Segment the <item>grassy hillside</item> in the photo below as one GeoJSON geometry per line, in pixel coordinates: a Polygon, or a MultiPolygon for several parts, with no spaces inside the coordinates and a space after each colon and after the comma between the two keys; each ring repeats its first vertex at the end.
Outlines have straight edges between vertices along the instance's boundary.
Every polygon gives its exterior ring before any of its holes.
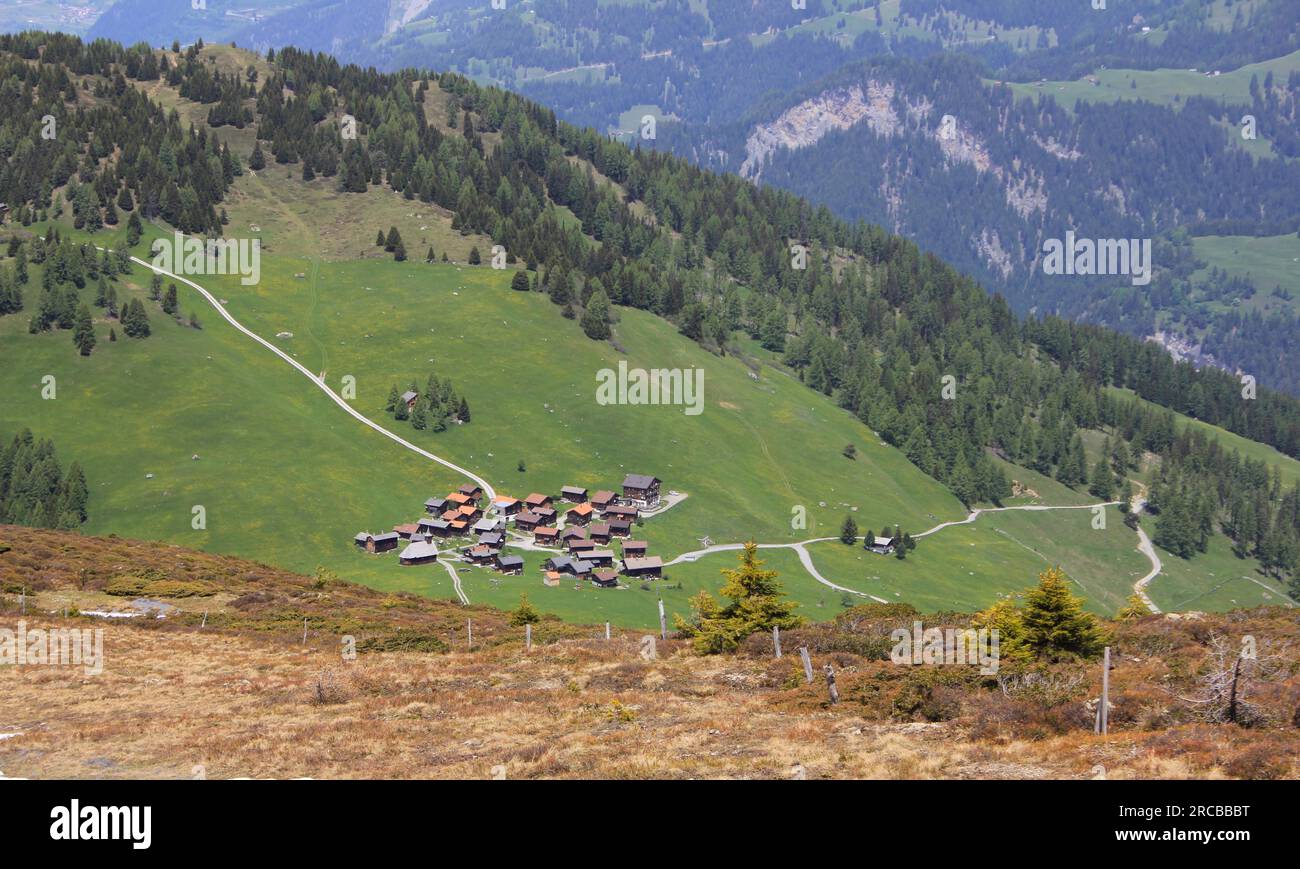
{"type": "Polygon", "coordinates": [[[1209,268],[1217,268],[1231,276],[1238,276],[1250,279],[1257,291],[1252,299],[1242,302],[1241,307],[1258,310],[1266,314],[1278,310],[1300,311],[1300,238],[1296,234],[1256,237],[1244,236],[1203,236],[1192,239],[1195,256],[1206,263],[1206,268],[1193,273],[1192,280],[1207,277],[1209,268]],[[1290,294],[1290,300],[1272,294],[1277,287],[1290,294]]]}

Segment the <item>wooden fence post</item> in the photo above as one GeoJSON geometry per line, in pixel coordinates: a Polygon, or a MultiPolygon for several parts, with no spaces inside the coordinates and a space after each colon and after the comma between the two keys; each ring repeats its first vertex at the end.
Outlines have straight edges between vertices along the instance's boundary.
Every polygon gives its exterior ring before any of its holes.
{"type": "Polygon", "coordinates": [[[782,653],[780,639],[780,631],[779,626],[773,625],[773,631],[774,653],[776,659],[780,659],[782,657],[782,653]]]}
{"type": "Polygon", "coordinates": [[[610,623],[606,621],[605,626],[605,640],[608,641],[610,640],[610,623]]]}
{"type": "Polygon", "coordinates": [[[303,635],[302,644],[305,645],[307,637],[307,617],[304,617],[303,623],[304,623],[303,635]]]}
{"type": "Polygon", "coordinates": [[[828,687],[830,702],[833,706],[839,703],[839,693],[836,686],[834,670],[830,664],[826,664],[824,668],[828,687]]]}
{"type": "Polygon", "coordinates": [[[467,619],[467,649],[472,649],[472,619],[467,619]]]}
{"type": "Polygon", "coordinates": [[[1106,646],[1104,650],[1102,690],[1100,713],[1100,727],[1102,735],[1108,734],[1108,705],[1109,683],[1110,655],[1110,647],[1106,646]]]}
{"type": "Polygon", "coordinates": [[[201,624],[201,628],[205,628],[208,615],[208,611],[205,609],[203,616],[201,624]]]}
{"type": "Polygon", "coordinates": [[[806,683],[811,684],[814,679],[813,670],[809,652],[807,646],[800,647],[800,653],[805,673],[806,683]]]}
{"type": "Polygon", "coordinates": [[[663,601],[661,598],[658,602],[659,618],[661,630],[661,639],[666,641],[666,619],[663,601]]]}
{"type": "Polygon", "coordinates": [[[532,637],[532,630],[531,623],[525,624],[526,632],[525,630],[526,651],[531,651],[532,637]]]}

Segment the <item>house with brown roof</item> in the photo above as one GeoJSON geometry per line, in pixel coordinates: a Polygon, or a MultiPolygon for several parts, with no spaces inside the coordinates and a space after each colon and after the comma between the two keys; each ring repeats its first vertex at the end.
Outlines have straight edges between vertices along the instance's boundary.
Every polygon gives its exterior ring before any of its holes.
{"type": "Polygon", "coordinates": [[[657,555],[644,558],[629,558],[624,560],[623,573],[629,577],[642,578],[659,578],[662,574],[662,559],[657,555]]]}
{"type": "Polygon", "coordinates": [[[616,537],[625,538],[630,537],[632,528],[631,523],[624,520],[614,519],[608,523],[610,537],[616,537]]]}
{"type": "Polygon", "coordinates": [[[567,526],[561,534],[561,540],[566,542],[574,540],[584,540],[588,538],[588,533],[586,528],[577,526],[567,526]]]}
{"type": "Polygon", "coordinates": [[[542,524],[542,518],[530,511],[525,511],[516,515],[515,520],[516,529],[527,532],[532,530],[542,524]]]}
{"type": "Polygon", "coordinates": [[[567,549],[572,554],[594,551],[598,545],[595,541],[587,539],[571,539],[567,541],[567,549]]]}
{"type": "Polygon", "coordinates": [[[435,515],[442,514],[448,507],[448,502],[443,498],[431,498],[425,501],[426,512],[435,515]]]}
{"type": "Polygon", "coordinates": [[[418,532],[431,537],[439,537],[444,538],[450,535],[451,530],[450,523],[446,520],[440,518],[436,519],[422,518],[417,524],[417,528],[418,532]]]}
{"type": "Polygon", "coordinates": [[[625,503],[637,504],[648,509],[656,506],[659,502],[661,481],[656,477],[637,474],[627,474],[622,485],[622,498],[625,503]]]}
{"type": "Polygon", "coordinates": [[[546,545],[552,545],[556,543],[560,532],[557,528],[548,526],[538,526],[534,531],[534,541],[539,544],[546,545]]]}
{"type": "Polygon", "coordinates": [[[411,538],[412,534],[419,533],[419,527],[418,523],[394,525],[392,531],[398,534],[401,539],[408,540],[411,538]]]}
{"type": "Polygon", "coordinates": [[[617,587],[618,583],[618,573],[613,570],[594,570],[591,577],[593,584],[599,587],[608,588],[617,587]]]}
{"type": "Polygon", "coordinates": [[[417,392],[408,390],[401,395],[401,400],[407,405],[408,409],[413,409],[419,398],[419,393],[417,392]]]}
{"type": "Polygon", "coordinates": [[[482,511],[478,506],[468,504],[460,507],[457,511],[459,518],[470,523],[474,523],[482,518],[482,511]]]}
{"type": "Polygon", "coordinates": [[[609,544],[611,537],[611,531],[609,523],[602,522],[589,525],[590,539],[601,544],[609,544]]]}
{"type": "Polygon", "coordinates": [[[621,548],[623,557],[643,557],[647,554],[648,546],[646,541],[633,540],[629,539],[624,541],[621,548]]]}
{"type": "Polygon", "coordinates": [[[590,502],[599,513],[603,514],[604,510],[617,502],[617,497],[614,492],[605,490],[600,490],[590,497],[590,502]]]}
{"type": "Polygon", "coordinates": [[[622,519],[630,522],[636,520],[639,515],[638,507],[626,505],[613,505],[605,510],[604,518],[611,519],[622,519]]]}
{"type": "Polygon", "coordinates": [[[538,516],[545,524],[556,524],[557,520],[557,514],[556,510],[550,507],[538,507],[533,510],[534,515],[538,516]]]}
{"type": "Polygon", "coordinates": [[[550,496],[538,493],[532,493],[523,500],[527,508],[534,511],[540,507],[549,507],[553,506],[553,500],[550,496]]]}
{"type": "Polygon", "coordinates": [[[458,488],[458,493],[466,496],[473,503],[477,503],[483,496],[483,490],[477,485],[473,483],[466,483],[458,488]]]}
{"type": "Polygon", "coordinates": [[[468,495],[458,492],[448,494],[446,501],[453,503],[457,507],[472,503],[468,495]]]}

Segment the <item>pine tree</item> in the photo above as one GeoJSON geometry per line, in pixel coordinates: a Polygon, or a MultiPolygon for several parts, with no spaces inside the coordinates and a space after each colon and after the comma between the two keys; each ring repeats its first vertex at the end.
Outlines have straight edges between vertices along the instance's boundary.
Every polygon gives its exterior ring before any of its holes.
{"type": "Polygon", "coordinates": [[[840,541],[846,545],[854,545],[858,536],[858,525],[851,514],[846,516],[841,528],[840,541]]]}
{"type": "Polygon", "coordinates": [[[1065,574],[1056,566],[1039,573],[1039,584],[1026,593],[1023,617],[1025,643],[1038,657],[1053,661],[1075,657],[1092,658],[1097,656],[1105,644],[1105,635],[1094,617],[1083,610],[1083,601],[1071,592],[1065,574]]]}
{"type": "Polygon", "coordinates": [[[722,571],[727,580],[720,593],[731,602],[722,608],[707,591],[701,592],[692,599],[695,620],[688,622],[677,616],[674,623],[680,632],[693,639],[696,650],[705,655],[735,650],[750,633],[771,631],[773,627],[792,628],[802,623],[802,619],[793,613],[798,604],[784,597],[777,571],[762,570],[763,562],[757,558],[757,543],[750,541],[745,544],[739,567],[722,571]]]}
{"type": "Polygon", "coordinates": [[[1089,489],[1090,493],[1104,501],[1109,501],[1113,498],[1115,481],[1111,467],[1111,462],[1109,457],[1103,453],[1098,459],[1094,468],[1089,489]]]}
{"type": "Polygon", "coordinates": [[[517,271],[513,277],[511,283],[511,289],[518,291],[526,292],[531,289],[528,277],[526,271],[517,271]]]}
{"type": "Polygon", "coordinates": [[[468,264],[473,265],[477,265],[481,264],[481,256],[477,246],[472,246],[468,258],[468,264]]]}
{"type": "Polygon", "coordinates": [[[606,340],[612,335],[609,323],[609,301],[603,290],[597,290],[591,298],[581,318],[580,325],[586,335],[593,340],[606,340]]]}
{"type": "Polygon", "coordinates": [[[541,620],[541,616],[529,601],[525,592],[520,596],[520,604],[518,608],[511,613],[510,624],[513,626],[520,627],[529,624],[538,624],[541,620]]]}
{"type": "Polygon", "coordinates": [[[265,156],[260,147],[260,141],[255,141],[255,146],[249,157],[249,166],[251,170],[258,171],[264,169],[266,165],[265,156]]]}
{"type": "Polygon", "coordinates": [[[96,341],[90,309],[83,303],[77,310],[76,323],[73,336],[73,340],[82,356],[89,356],[94,348],[96,341]]]}

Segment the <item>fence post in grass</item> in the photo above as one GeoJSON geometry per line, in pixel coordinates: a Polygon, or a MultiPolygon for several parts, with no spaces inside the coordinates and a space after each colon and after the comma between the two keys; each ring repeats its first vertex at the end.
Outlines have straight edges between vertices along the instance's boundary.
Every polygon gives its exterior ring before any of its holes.
{"type": "Polygon", "coordinates": [[[782,653],[780,639],[780,627],[774,624],[773,630],[774,654],[776,659],[780,659],[782,657],[782,653]]]}
{"type": "Polygon", "coordinates": [[[525,625],[526,630],[525,631],[526,651],[531,651],[532,637],[532,630],[531,623],[525,625]]]}
{"type": "Polygon", "coordinates": [[[20,604],[21,614],[25,616],[25,586],[22,587],[20,598],[20,604]]]}
{"type": "Polygon", "coordinates": [[[205,628],[208,615],[208,611],[205,610],[202,617],[201,628],[205,628]]]}
{"type": "Polygon", "coordinates": [[[610,623],[607,621],[605,624],[605,635],[604,637],[606,641],[610,641],[610,623]]]}
{"type": "Polygon", "coordinates": [[[807,684],[811,684],[814,679],[813,670],[808,647],[804,646],[800,648],[800,653],[804,669],[807,684]]]}
{"type": "Polygon", "coordinates": [[[659,599],[658,604],[659,618],[661,630],[661,639],[666,641],[666,619],[663,601],[659,599]]]}
{"type": "Polygon", "coordinates": [[[303,622],[304,625],[303,630],[303,635],[302,644],[305,645],[307,637],[307,617],[304,617],[303,622]]]}
{"type": "Polygon", "coordinates": [[[839,693],[836,686],[834,670],[830,664],[826,664],[824,670],[827,682],[830,702],[833,706],[839,703],[839,693]]]}
{"type": "Polygon", "coordinates": [[[472,619],[467,619],[467,649],[472,649],[472,619]]]}
{"type": "Polygon", "coordinates": [[[1110,647],[1106,646],[1104,650],[1102,689],[1100,711],[1100,728],[1102,736],[1108,734],[1108,704],[1109,682],[1110,656],[1110,647]]]}

